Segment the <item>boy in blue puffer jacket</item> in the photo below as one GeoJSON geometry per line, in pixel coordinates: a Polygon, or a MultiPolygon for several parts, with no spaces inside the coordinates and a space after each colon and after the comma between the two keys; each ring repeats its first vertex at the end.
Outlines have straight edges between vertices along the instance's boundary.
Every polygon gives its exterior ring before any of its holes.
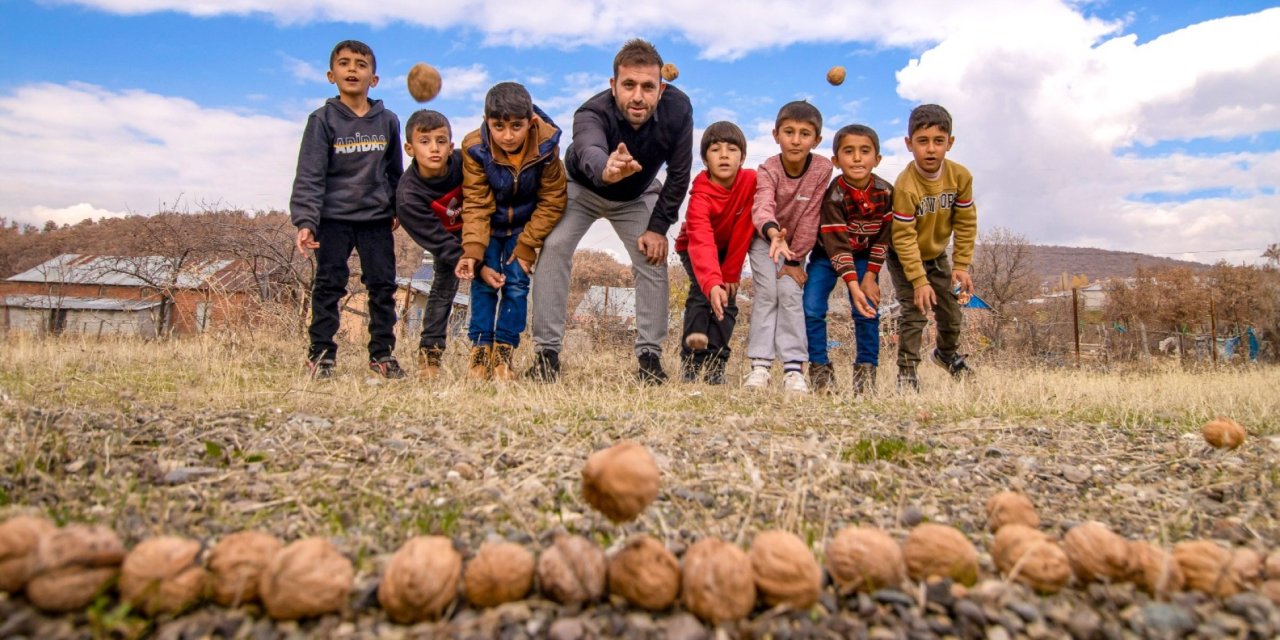
{"type": "Polygon", "coordinates": [[[512,355],[527,324],[529,283],[538,250],[563,213],[566,202],[566,176],[558,145],[561,131],[544,112],[535,107],[527,90],[519,83],[505,82],[494,85],[486,95],[483,126],[465,136],[462,143],[463,161],[462,257],[455,272],[459,278],[472,280],[469,337],[473,344],[467,378],[513,380],[512,355]]]}

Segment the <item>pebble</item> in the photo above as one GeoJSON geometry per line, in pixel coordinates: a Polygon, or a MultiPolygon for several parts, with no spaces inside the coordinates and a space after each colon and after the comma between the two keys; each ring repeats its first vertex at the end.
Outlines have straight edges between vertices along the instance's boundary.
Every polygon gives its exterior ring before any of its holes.
{"type": "Polygon", "coordinates": [[[911,528],[917,526],[924,520],[924,516],[921,510],[916,505],[909,505],[903,509],[900,515],[900,521],[903,526],[911,528]]]}
{"type": "Polygon", "coordinates": [[[1229,597],[1224,603],[1226,610],[1232,613],[1246,618],[1250,624],[1260,626],[1269,624],[1273,607],[1268,599],[1254,593],[1246,592],[1229,597]]]}
{"type": "Polygon", "coordinates": [[[584,637],[586,632],[585,627],[581,619],[576,618],[561,618],[552,623],[548,631],[548,638],[551,640],[578,640],[584,637]]]}
{"type": "Polygon", "coordinates": [[[1041,615],[1038,609],[1034,606],[1025,602],[1013,602],[1007,605],[1007,608],[1019,616],[1025,623],[1031,623],[1040,619],[1041,615]]]}
{"type": "Polygon", "coordinates": [[[1101,615],[1089,608],[1081,608],[1075,610],[1071,615],[1066,626],[1072,637],[1078,640],[1083,640],[1096,637],[1101,629],[1102,623],[1101,615]]]}
{"type": "Polygon", "coordinates": [[[1180,607],[1162,603],[1151,603],[1140,608],[1136,615],[1129,619],[1130,628],[1139,634],[1151,637],[1166,638],[1180,638],[1196,629],[1196,622],[1188,612],[1180,607]]]}
{"type": "Polygon", "coordinates": [[[906,594],[899,591],[888,589],[883,589],[877,591],[872,594],[872,598],[877,602],[884,604],[898,605],[904,607],[910,608],[915,606],[915,601],[906,594]]]}
{"type": "Polygon", "coordinates": [[[968,620],[979,625],[985,625],[987,620],[986,615],[981,606],[969,599],[963,599],[957,601],[954,608],[956,615],[968,620]]]}
{"type": "Polygon", "coordinates": [[[664,636],[670,640],[705,640],[709,637],[706,628],[690,613],[680,613],[667,620],[664,636]]]}
{"type": "Polygon", "coordinates": [[[1082,484],[1088,481],[1091,477],[1092,473],[1088,468],[1080,466],[1068,465],[1062,468],[1063,476],[1070,482],[1074,484],[1082,484]]]}

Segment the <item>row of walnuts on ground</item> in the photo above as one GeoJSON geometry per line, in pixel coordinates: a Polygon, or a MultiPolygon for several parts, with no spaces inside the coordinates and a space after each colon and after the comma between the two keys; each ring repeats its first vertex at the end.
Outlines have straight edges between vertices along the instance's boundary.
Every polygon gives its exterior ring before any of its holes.
{"type": "MultiPolygon", "coordinates": [[[[405,624],[441,618],[461,594],[475,607],[490,607],[525,598],[537,585],[542,595],[563,605],[597,602],[608,590],[637,607],[661,612],[679,601],[691,612],[712,624],[746,617],[760,602],[806,610],[820,598],[823,571],[807,545],[793,533],[774,529],[757,534],[748,551],[721,539],[706,538],[688,547],[682,562],[658,540],[644,534],[631,537],[611,556],[584,536],[561,534],[537,557],[521,545],[499,540],[485,542],[467,564],[448,537],[420,536],[407,541],[387,562],[378,590],[378,600],[392,620],[405,624]]],[[[248,530],[227,536],[207,551],[198,541],[175,537],[148,538],[127,553],[119,537],[107,528],[83,525],[57,526],[41,517],[19,516],[0,524],[0,591],[23,592],[34,606],[53,613],[83,609],[114,583],[123,601],[150,616],[177,614],[206,598],[225,607],[260,601],[269,616],[283,621],[342,611],[353,587],[353,563],[324,538],[308,538],[285,545],[272,535],[248,530]]],[[[1054,593],[1072,583],[1131,581],[1157,597],[1186,588],[1221,597],[1258,588],[1280,605],[1280,551],[1265,557],[1250,548],[1227,549],[1209,540],[1181,542],[1169,553],[1145,541],[1128,541],[1095,521],[1075,526],[1058,542],[1039,530],[1040,520],[1028,497],[1007,491],[991,498],[986,507],[989,528],[995,535],[990,554],[999,572],[1044,593],[1054,593]]],[[[955,528],[926,522],[913,528],[901,545],[885,532],[871,527],[845,527],[828,542],[824,554],[827,571],[840,593],[887,588],[939,577],[972,587],[979,577],[978,551],[969,538],[955,528]]],[[[640,444],[628,441],[592,454],[582,470],[584,500],[614,522],[634,520],[657,496],[661,477],[654,457],[640,444]]]]}

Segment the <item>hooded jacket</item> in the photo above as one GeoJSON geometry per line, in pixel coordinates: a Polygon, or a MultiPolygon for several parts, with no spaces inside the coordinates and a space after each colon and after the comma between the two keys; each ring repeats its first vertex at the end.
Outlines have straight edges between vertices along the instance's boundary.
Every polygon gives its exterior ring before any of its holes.
{"type": "Polygon", "coordinates": [[[515,256],[531,263],[536,260],[536,252],[562,215],[567,200],[565,171],[558,147],[561,131],[545,113],[535,105],[533,110],[538,119],[528,128],[520,166],[514,166],[506,153],[490,142],[487,124],[469,133],[463,140],[463,256],[482,260],[491,237],[518,235],[515,256]]]}
{"type": "Polygon", "coordinates": [[[403,169],[399,120],[395,114],[384,108],[381,100],[369,99],[370,109],[364,116],[358,116],[335,96],[310,115],[303,134],[290,204],[291,221],[297,228],[310,228],[314,234],[322,218],[352,222],[365,222],[391,219],[395,212],[395,191],[403,169]]]}
{"type": "Polygon", "coordinates": [[[460,150],[454,150],[449,158],[445,176],[424,179],[419,173],[416,161],[412,160],[400,180],[396,198],[397,217],[408,235],[435,258],[436,262],[445,265],[456,265],[461,257],[462,159],[460,150]]]}
{"type": "Polygon", "coordinates": [[[687,251],[699,287],[705,296],[714,286],[738,283],[746,256],[754,235],[751,213],[756,190],[756,171],[749,169],[740,169],[731,187],[727,189],[711,181],[707,171],[700,172],[694,180],[686,213],[686,220],[675,242],[676,251],[687,251]]]}

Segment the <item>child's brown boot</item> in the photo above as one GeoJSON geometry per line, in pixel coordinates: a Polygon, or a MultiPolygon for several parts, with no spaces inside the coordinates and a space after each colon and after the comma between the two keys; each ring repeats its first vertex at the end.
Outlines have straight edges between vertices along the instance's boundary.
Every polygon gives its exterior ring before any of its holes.
{"type": "Polygon", "coordinates": [[[874,392],[876,387],[876,366],[866,363],[855,364],[853,371],[853,387],[854,393],[860,395],[874,392]]]}
{"type": "Polygon", "coordinates": [[[810,362],[808,371],[810,387],[814,393],[822,393],[827,394],[835,392],[835,374],[834,365],[829,363],[823,364],[810,362]]]}
{"type": "Polygon", "coordinates": [[[511,366],[514,348],[511,344],[495,343],[492,355],[492,375],[494,380],[499,381],[509,381],[514,380],[516,376],[511,366]]]}
{"type": "Polygon", "coordinates": [[[443,349],[436,347],[430,347],[426,348],[420,348],[417,353],[417,363],[418,367],[417,374],[418,379],[424,381],[433,380],[439,377],[442,364],[442,359],[443,349]]]}
{"type": "Polygon", "coordinates": [[[491,353],[492,349],[491,345],[476,345],[471,348],[467,378],[470,380],[487,380],[491,377],[492,370],[491,353]]]}

